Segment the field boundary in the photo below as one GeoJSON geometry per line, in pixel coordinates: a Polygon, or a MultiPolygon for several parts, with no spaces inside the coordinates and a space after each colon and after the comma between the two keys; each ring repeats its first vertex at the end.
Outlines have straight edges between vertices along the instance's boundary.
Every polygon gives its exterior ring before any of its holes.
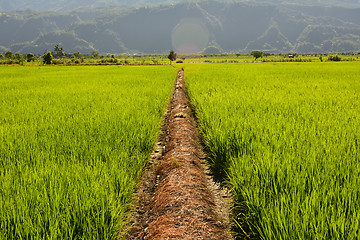
{"type": "Polygon", "coordinates": [[[206,162],[206,155],[202,148],[200,136],[186,92],[184,77],[184,71],[180,70],[177,76],[173,98],[165,114],[164,130],[160,137],[161,141],[156,144],[148,165],[134,198],[134,206],[130,220],[130,230],[126,238],[131,239],[232,239],[230,232],[230,199],[228,191],[213,181],[206,162]]]}

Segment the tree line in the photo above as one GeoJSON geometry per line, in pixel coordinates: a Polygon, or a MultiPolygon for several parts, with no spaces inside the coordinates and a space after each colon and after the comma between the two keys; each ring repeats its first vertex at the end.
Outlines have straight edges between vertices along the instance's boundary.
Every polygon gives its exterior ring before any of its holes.
{"type": "MultiPolygon", "coordinates": [[[[65,52],[63,48],[58,44],[54,47],[53,51],[48,51],[46,50],[43,55],[38,55],[37,57],[34,53],[29,53],[21,54],[17,52],[13,53],[10,51],[5,52],[4,54],[0,53],[0,60],[4,61],[5,64],[22,64],[25,62],[31,62],[42,61],[43,64],[52,64],[54,59],[70,58],[73,59],[81,59],[85,57],[85,55],[81,54],[80,52],[76,52],[71,54],[65,52]]],[[[93,51],[90,55],[86,55],[89,57],[95,58],[99,57],[99,53],[95,51],[93,51]]]]}

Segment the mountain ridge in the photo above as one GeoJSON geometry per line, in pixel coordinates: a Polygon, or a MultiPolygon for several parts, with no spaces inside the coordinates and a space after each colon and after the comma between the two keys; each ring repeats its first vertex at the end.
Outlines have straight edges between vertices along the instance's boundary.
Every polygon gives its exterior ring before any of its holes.
{"type": "MultiPolygon", "coordinates": [[[[78,0],[76,1],[68,0],[0,0],[0,11],[13,11],[34,10],[57,11],[72,11],[79,8],[87,7],[132,6],[153,6],[159,4],[171,4],[183,2],[208,2],[205,0],[192,0],[188,1],[182,0],[78,0]]],[[[239,0],[236,1],[232,0],[222,0],[223,3],[234,2],[246,3],[275,4],[289,4],[312,5],[332,6],[353,7],[360,7],[360,0],[312,0],[239,0]]]]}
{"type": "Polygon", "coordinates": [[[30,52],[41,54],[47,50],[52,50],[55,45],[59,44],[68,52],[76,52],[89,53],[94,50],[104,54],[109,53],[165,53],[172,49],[181,52],[201,52],[207,49],[218,49],[218,52],[250,52],[254,50],[273,52],[360,52],[360,8],[349,8],[332,6],[328,7],[291,4],[261,4],[250,2],[234,2],[224,3],[216,1],[191,1],[173,4],[162,4],[151,7],[146,6],[87,8],[78,9],[68,12],[54,12],[29,10],[0,13],[0,32],[7,32],[0,36],[0,52],[9,50],[22,53],[30,52]]]}

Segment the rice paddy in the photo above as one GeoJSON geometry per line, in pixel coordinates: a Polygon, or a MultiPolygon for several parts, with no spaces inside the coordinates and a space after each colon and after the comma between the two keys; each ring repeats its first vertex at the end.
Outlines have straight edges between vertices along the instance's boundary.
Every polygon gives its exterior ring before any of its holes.
{"type": "Polygon", "coordinates": [[[360,199],[360,111],[360,81],[360,67],[358,63],[304,63],[300,64],[288,63],[276,64],[215,64],[186,66],[188,90],[198,116],[205,143],[209,151],[212,168],[220,180],[224,181],[232,191],[235,201],[234,220],[242,237],[258,236],[262,239],[359,239],[360,199]]]}
{"type": "MultiPolygon", "coordinates": [[[[231,190],[234,201],[233,221],[238,235],[246,239],[358,239],[360,226],[360,145],[360,66],[358,62],[313,62],[309,63],[242,63],[182,64],[185,70],[188,93],[193,104],[215,177],[231,190]]],[[[177,68],[166,66],[0,66],[0,239],[116,239],[127,231],[127,218],[132,196],[159,132],[164,111],[172,91],[177,68]]]]}
{"type": "Polygon", "coordinates": [[[114,239],[124,231],[128,209],[134,189],[158,135],[164,111],[172,89],[176,73],[170,66],[144,67],[49,67],[8,67],[0,67],[0,192],[0,239],[114,239]]]}

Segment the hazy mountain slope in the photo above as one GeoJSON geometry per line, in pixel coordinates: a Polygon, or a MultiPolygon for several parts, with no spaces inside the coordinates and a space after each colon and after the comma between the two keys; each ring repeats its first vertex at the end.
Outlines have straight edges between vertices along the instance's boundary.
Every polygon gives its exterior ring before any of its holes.
{"type": "MultiPolygon", "coordinates": [[[[33,10],[63,11],[69,11],[73,10],[77,8],[90,7],[122,6],[125,5],[130,6],[141,5],[145,5],[150,6],[155,4],[168,3],[176,3],[182,0],[75,0],[77,1],[69,0],[0,0],[0,11],[11,11],[32,9],[33,10]]],[[[360,0],[265,0],[237,0],[238,2],[257,3],[264,3],[287,4],[299,4],[322,5],[331,6],[329,5],[341,6],[360,7],[360,0]]],[[[234,0],[220,0],[218,1],[223,3],[227,2],[234,2],[234,0]]],[[[206,0],[192,0],[198,2],[206,2],[206,0]]]]}
{"type": "Polygon", "coordinates": [[[282,4],[259,4],[235,2],[226,3],[213,1],[201,1],[197,3],[180,3],[150,7],[128,8],[121,7],[80,9],[66,13],[29,11],[4,13],[0,14],[0,32],[5,33],[0,35],[0,51],[10,50],[14,52],[33,52],[41,55],[46,49],[51,50],[56,44],[60,44],[67,52],[79,51],[85,53],[89,53],[94,50],[104,53],[165,53],[172,49],[181,52],[199,52],[210,46],[214,46],[225,52],[249,52],[253,50],[266,50],[272,52],[360,52],[360,8],[353,8],[309,6],[282,4]]]}
{"type": "Polygon", "coordinates": [[[127,5],[125,6],[144,5],[150,5],[162,3],[170,3],[179,2],[179,0],[75,0],[77,1],[71,0],[0,0],[0,11],[12,11],[32,9],[33,10],[63,11],[71,11],[78,8],[101,7],[116,6],[120,6],[127,5]]]}

